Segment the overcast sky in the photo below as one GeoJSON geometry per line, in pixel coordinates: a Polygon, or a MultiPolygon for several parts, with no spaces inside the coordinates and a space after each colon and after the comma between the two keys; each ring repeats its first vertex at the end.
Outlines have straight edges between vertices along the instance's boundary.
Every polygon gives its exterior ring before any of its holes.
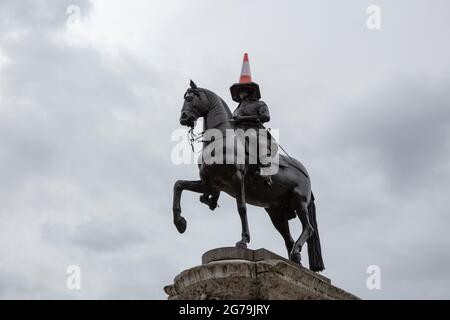
{"type": "MultiPolygon", "coordinates": [[[[229,95],[229,86],[238,80],[243,52],[249,52],[254,81],[259,82],[263,98],[271,110],[271,128],[279,128],[282,145],[304,163],[311,175],[327,277],[336,285],[363,298],[450,298],[450,217],[449,213],[450,167],[450,1],[416,1],[218,1],[20,0],[0,0],[0,298],[87,298],[166,299],[162,287],[172,282],[176,273],[200,263],[201,254],[212,248],[233,245],[240,237],[240,223],[234,200],[223,194],[216,212],[199,203],[197,194],[184,193],[182,201],[183,213],[189,223],[186,233],[180,236],[172,224],[172,184],[178,179],[197,179],[198,173],[194,165],[175,165],[171,162],[172,132],[180,127],[178,120],[189,78],[222,96],[233,110],[236,106],[229,95]],[[82,272],[82,289],[74,292],[66,288],[66,267],[79,264],[82,272]],[[373,3],[381,8],[381,30],[368,30],[366,8],[373,3]],[[368,290],[366,268],[371,265],[381,266],[381,290],[368,290]],[[79,28],[67,27],[68,6],[76,5],[82,10],[79,28]]],[[[284,243],[262,208],[248,207],[252,249],[263,247],[285,256],[284,243]]],[[[291,230],[296,238],[300,231],[299,221],[292,221],[291,230]]]]}

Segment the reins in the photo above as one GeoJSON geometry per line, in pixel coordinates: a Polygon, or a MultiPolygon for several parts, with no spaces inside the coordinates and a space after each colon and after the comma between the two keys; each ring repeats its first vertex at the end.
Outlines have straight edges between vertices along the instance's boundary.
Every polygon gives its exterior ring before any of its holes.
{"type": "Polygon", "coordinates": [[[192,131],[194,131],[194,127],[191,127],[188,132],[188,141],[190,145],[193,152],[195,152],[194,149],[194,144],[199,142],[203,142],[203,140],[199,140],[203,138],[205,131],[198,133],[197,134],[192,131]]]}
{"type": "MultiPolygon", "coordinates": [[[[194,127],[191,127],[188,132],[188,141],[191,146],[192,151],[195,152],[194,149],[194,144],[197,143],[205,142],[205,140],[201,140],[203,137],[205,133],[205,131],[199,132],[201,133],[194,133],[194,127]]],[[[216,128],[225,123],[228,122],[234,121],[234,119],[226,119],[226,120],[221,122],[218,124],[213,128],[212,129],[216,128]]]]}
{"type": "Polygon", "coordinates": [[[290,161],[293,166],[297,169],[307,178],[308,178],[308,174],[303,170],[299,167],[297,165],[293,158],[289,155],[287,151],[281,146],[279,142],[275,140],[275,138],[271,135],[270,130],[270,128],[266,128],[258,118],[257,122],[259,123],[260,127],[266,130],[269,134],[271,138],[280,148],[286,155],[290,161]]]}

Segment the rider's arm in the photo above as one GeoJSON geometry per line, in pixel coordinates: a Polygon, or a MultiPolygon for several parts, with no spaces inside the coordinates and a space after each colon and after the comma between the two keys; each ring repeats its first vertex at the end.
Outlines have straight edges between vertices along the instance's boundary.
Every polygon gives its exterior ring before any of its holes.
{"type": "Polygon", "coordinates": [[[269,110],[267,106],[263,101],[259,101],[259,120],[263,123],[270,121],[270,115],[269,110]]]}
{"type": "Polygon", "coordinates": [[[238,115],[234,116],[234,119],[239,122],[242,121],[246,120],[247,121],[251,120],[250,121],[254,120],[254,121],[258,120],[262,122],[263,123],[270,121],[270,114],[267,105],[262,101],[258,101],[257,114],[250,115],[244,116],[238,115]]]}

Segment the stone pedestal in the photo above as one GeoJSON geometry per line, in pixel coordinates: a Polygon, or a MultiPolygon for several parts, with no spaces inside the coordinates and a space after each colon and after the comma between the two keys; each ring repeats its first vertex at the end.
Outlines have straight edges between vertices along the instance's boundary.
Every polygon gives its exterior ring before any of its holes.
{"type": "Polygon", "coordinates": [[[165,287],[164,289],[170,300],[207,300],[211,299],[224,300],[271,300],[280,299],[291,300],[324,299],[330,300],[341,299],[358,299],[357,297],[343,290],[332,285],[330,279],[313,272],[267,250],[263,249],[253,250],[233,247],[216,249],[206,252],[202,257],[202,265],[185,270],[175,277],[174,284],[165,287]]]}

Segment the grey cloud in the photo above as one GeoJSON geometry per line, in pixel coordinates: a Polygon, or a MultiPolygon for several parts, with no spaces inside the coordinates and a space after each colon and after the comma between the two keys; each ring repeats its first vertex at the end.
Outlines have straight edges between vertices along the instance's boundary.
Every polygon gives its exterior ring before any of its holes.
{"type": "Polygon", "coordinates": [[[437,81],[431,78],[423,78],[405,77],[400,77],[394,82],[389,80],[367,98],[347,108],[339,115],[338,126],[333,129],[341,135],[335,135],[339,140],[334,139],[334,153],[341,148],[348,152],[359,150],[365,158],[372,166],[372,172],[376,171],[386,176],[393,189],[405,190],[409,187],[417,192],[422,190],[425,184],[439,183],[440,176],[449,174],[445,167],[449,161],[450,115],[450,98],[446,89],[449,84],[448,79],[441,79],[437,81]]]}
{"type": "MultiPolygon", "coordinates": [[[[0,67],[0,198],[2,205],[0,212],[0,297],[5,298],[165,298],[162,289],[180,271],[199,263],[201,253],[213,247],[235,244],[240,232],[234,200],[224,194],[215,213],[198,203],[198,194],[183,193],[182,206],[189,225],[186,233],[179,236],[171,222],[172,183],[177,179],[198,179],[196,166],[175,166],[170,162],[171,132],[177,128],[183,93],[190,78],[221,95],[234,108],[227,89],[237,78],[242,51],[249,50],[253,73],[272,112],[271,127],[282,128],[281,143],[307,165],[317,200],[319,225],[328,275],[334,283],[365,298],[448,298],[449,262],[445,254],[450,245],[445,227],[450,224],[446,201],[450,180],[449,155],[449,81],[448,44],[440,41],[448,35],[448,2],[436,0],[423,17],[425,1],[381,1],[386,18],[381,32],[372,34],[364,28],[365,4],[353,2],[309,4],[289,1],[275,8],[273,2],[243,3],[239,0],[211,5],[207,0],[160,11],[165,16],[160,29],[147,27],[148,37],[140,50],[118,46],[115,55],[107,55],[92,44],[70,45],[57,35],[64,31],[68,4],[80,4],[83,15],[95,17],[96,1],[0,1],[0,53],[10,61],[0,67]],[[65,288],[66,266],[79,263],[83,271],[84,291],[75,293],[65,288]],[[366,289],[366,267],[376,263],[382,268],[383,290],[377,292],[366,289]],[[394,23],[393,16],[409,21],[423,16],[421,25],[394,23]],[[245,20],[256,5],[261,19],[245,20]],[[160,59],[145,59],[145,53],[156,51],[160,59]],[[240,31],[250,29],[253,37],[240,31]],[[205,16],[214,9],[215,16],[205,16]]],[[[265,247],[284,255],[283,243],[262,209],[250,207],[249,216],[253,248],[265,247]]],[[[292,232],[298,237],[299,221],[292,221],[292,232]]]]}
{"type": "Polygon", "coordinates": [[[105,220],[97,219],[99,220],[90,221],[79,225],[75,228],[68,228],[70,226],[45,224],[42,228],[42,236],[44,240],[56,245],[71,245],[80,247],[81,249],[90,250],[99,253],[113,253],[125,249],[130,246],[141,244],[145,241],[155,241],[150,237],[144,237],[141,229],[138,225],[124,225],[124,223],[119,221],[114,222],[105,220]]]}

